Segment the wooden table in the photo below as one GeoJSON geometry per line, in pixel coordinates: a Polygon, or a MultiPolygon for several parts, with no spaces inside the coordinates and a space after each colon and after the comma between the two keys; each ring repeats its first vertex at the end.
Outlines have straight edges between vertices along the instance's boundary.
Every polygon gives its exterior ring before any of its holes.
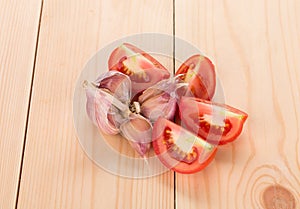
{"type": "Polygon", "coordinates": [[[0,209],[41,209],[112,208],[197,209],[300,208],[300,109],[300,0],[257,0],[249,1],[227,0],[154,0],[150,1],[130,0],[117,1],[91,0],[0,0],[0,209]],[[182,175],[169,172],[152,178],[137,180],[119,177],[108,173],[94,165],[83,152],[77,140],[72,120],[72,99],[76,80],[88,59],[102,47],[114,40],[127,35],[144,32],[154,32],[175,35],[190,42],[199,48],[215,61],[218,75],[222,83],[227,103],[244,110],[250,115],[244,130],[238,141],[221,149],[218,153],[214,162],[202,172],[192,175],[182,175]],[[273,206],[265,206],[264,201],[268,195],[273,206]]]}

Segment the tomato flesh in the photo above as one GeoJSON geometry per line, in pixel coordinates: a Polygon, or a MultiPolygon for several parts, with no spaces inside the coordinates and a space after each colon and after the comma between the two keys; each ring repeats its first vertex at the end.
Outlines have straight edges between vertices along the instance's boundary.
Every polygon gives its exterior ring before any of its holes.
{"type": "Polygon", "coordinates": [[[216,144],[223,145],[233,141],[239,136],[243,128],[244,123],[248,116],[246,113],[230,106],[211,102],[209,101],[203,100],[196,98],[184,97],[180,99],[179,108],[179,113],[181,121],[181,125],[201,137],[205,139],[211,143],[216,144]]]}
{"type": "Polygon", "coordinates": [[[192,96],[203,99],[211,100],[214,94],[216,85],[216,77],[215,68],[213,64],[207,57],[200,55],[194,55],[185,61],[179,68],[176,73],[176,75],[182,74],[181,78],[184,82],[189,83],[185,96],[192,96]]]}
{"type": "Polygon", "coordinates": [[[213,160],[217,150],[215,146],[214,146],[174,123],[168,120],[163,118],[159,118],[154,125],[153,130],[153,142],[152,142],[154,150],[156,154],[162,163],[168,168],[180,173],[184,173],[188,174],[197,172],[203,169],[213,160]]]}
{"type": "Polygon", "coordinates": [[[124,43],[113,51],[110,56],[108,63],[109,70],[113,70],[121,72],[129,76],[132,82],[132,86],[133,94],[139,93],[140,92],[160,81],[163,79],[169,78],[170,75],[166,68],[158,62],[158,61],[148,54],[140,49],[128,43],[124,43]]]}

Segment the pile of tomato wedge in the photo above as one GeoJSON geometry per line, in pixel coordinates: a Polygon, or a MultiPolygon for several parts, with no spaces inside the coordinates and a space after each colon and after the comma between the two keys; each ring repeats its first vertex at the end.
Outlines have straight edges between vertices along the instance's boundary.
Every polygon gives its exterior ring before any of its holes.
{"type": "Polygon", "coordinates": [[[109,72],[100,76],[93,85],[97,89],[92,93],[87,89],[87,112],[92,121],[103,131],[109,134],[122,134],[143,158],[145,157],[151,146],[162,163],[170,169],[180,173],[194,173],[203,169],[214,159],[218,146],[232,142],[241,134],[244,124],[248,116],[245,112],[224,104],[220,104],[212,102],[216,87],[216,74],[214,65],[209,58],[199,54],[191,56],[178,69],[174,77],[170,75],[169,71],[152,56],[133,45],[128,43],[124,43],[112,52],[108,61],[109,72]]]}

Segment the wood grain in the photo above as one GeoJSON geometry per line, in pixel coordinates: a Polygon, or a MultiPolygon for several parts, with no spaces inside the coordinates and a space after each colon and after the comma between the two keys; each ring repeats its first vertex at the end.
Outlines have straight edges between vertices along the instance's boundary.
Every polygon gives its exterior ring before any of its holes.
{"type": "Polygon", "coordinates": [[[244,131],[237,141],[220,149],[214,162],[203,172],[191,176],[176,175],[176,207],[182,209],[192,208],[211,209],[218,208],[222,209],[283,208],[300,208],[300,151],[299,133],[300,107],[300,79],[299,75],[300,61],[298,57],[300,53],[300,2],[295,0],[281,1],[258,1],[236,1],[230,0],[218,1],[198,0],[190,1],[176,0],[175,19],[176,35],[185,39],[196,45],[216,63],[218,76],[221,81],[225,93],[226,103],[246,111],[249,115],[244,131]],[[266,205],[266,200],[271,200],[273,205],[266,205]],[[282,195],[279,191],[288,191],[287,195],[282,195]],[[277,189],[282,187],[286,189],[277,189]]]}
{"type": "Polygon", "coordinates": [[[0,37],[0,208],[7,209],[15,208],[15,203],[17,195],[21,161],[29,100],[31,81],[34,63],[38,27],[41,2],[40,0],[18,1],[6,1],[0,0],[0,24],[1,28],[0,37]]]}
{"type": "Polygon", "coordinates": [[[79,0],[74,1],[68,0],[45,0],[42,17],[40,37],[32,99],[32,104],[29,119],[28,134],[25,152],[18,207],[19,209],[62,208],[66,209],[89,208],[173,208],[174,186],[173,173],[169,172],[157,177],[140,180],[127,179],[113,175],[99,168],[88,159],[77,141],[72,119],[72,101],[76,80],[88,59],[98,50],[113,40],[129,34],[144,32],[159,32],[172,34],[172,1],[144,1],[134,0],[117,1],[79,0]]]}

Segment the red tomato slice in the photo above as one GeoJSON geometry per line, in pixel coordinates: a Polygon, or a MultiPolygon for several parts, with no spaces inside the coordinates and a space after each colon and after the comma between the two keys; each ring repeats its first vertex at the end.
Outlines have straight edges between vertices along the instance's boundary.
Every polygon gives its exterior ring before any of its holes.
{"type": "Polygon", "coordinates": [[[222,145],[233,141],[239,136],[242,130],[244,122],[245,122],[248,116],[247,113],[241,111],[228,105],[220,104],[215,103],[197,98],[186,97],[182,97],[179,103],[179,112],[181,121],[181,125],[201,137],[205,139],[209,142],[214,144],[218,144],[222,145]]]}
{"type": "Polygon", "coordinates": [[[132,82],[132,86],[133,94],[139,93],[140,92],[160,81],[163,79],[167,79],[170,75],[166,68],[158,62],[158,61],[148,54],[140,49],[128,43],[124,43],[119,47],[114,50],[111,54],[109,58],[108,64],[109,70],[115,70],[123,73],[129,76],[132,82]]]}
{"type": "Polygon", "coordinates": [[[211,100],[214,94],[216,85],[216,79],[215,68],[212,62],[207,57],[200,55],[194,55],[185,61],[179,68],[176,73],[176,75],[183,74],[182,79],[184,82],[189,83],[188,90],[185,96],[189,96],[192,95],[195,97],[207,100],[211,100]]]}
{"type": "Polygon", "coordinates": [[[213,160],[216,153],[216,147],[174,123],[168,120],[163,118],[159,118],[155,123],[153,129],[152,136],[153,142],[152,142],[154,150],[156,154],[162,163],[168,168],[180,173],[188,174],[197,172],[203,169],[213,160]]]}

